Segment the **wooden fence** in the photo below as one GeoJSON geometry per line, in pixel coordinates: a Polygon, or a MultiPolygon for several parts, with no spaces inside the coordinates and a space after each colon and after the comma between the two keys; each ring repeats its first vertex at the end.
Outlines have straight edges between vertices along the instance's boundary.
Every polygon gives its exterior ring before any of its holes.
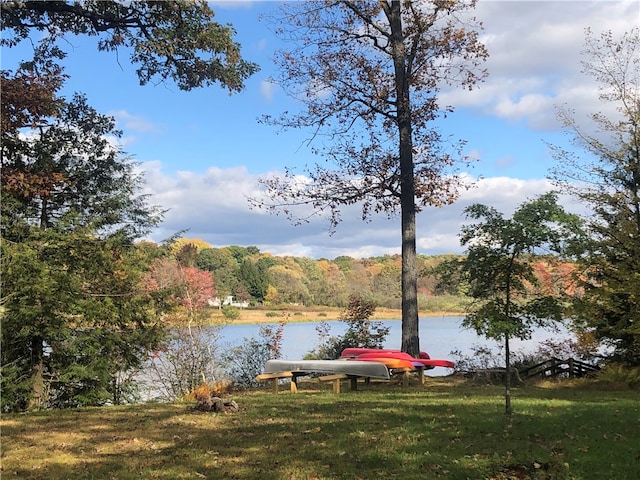
{"type": "Polygon", "coordinates": [[[592,365],[576,359],[570,358],[565,360],[556,358],[552,358],[545,361],[523,369],[519,369],[520,376],[523,378],[529,378],[538,376],[547,377],[565,376],[570,377],[580,377],[592,375],[601,369],[598,366],[592,365]]]}

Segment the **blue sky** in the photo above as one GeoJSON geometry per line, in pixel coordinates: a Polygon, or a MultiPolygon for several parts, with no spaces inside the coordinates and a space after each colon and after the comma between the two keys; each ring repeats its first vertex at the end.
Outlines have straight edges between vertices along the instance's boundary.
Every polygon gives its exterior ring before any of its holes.
{"type": "MultiPolygon", "coordinates": [[[[124,132],[123,149],[142,164],[152,202],[169,209],[164,224],[149,237],[158,241],[179,230],[188,229],[187,237],[204,239],[214,246],[253,245],[273,254],[333,258],[339,255],[365,256],[399,252],[400,238],[399,219],[382,216],[364,224],[357,209],[345,209],[343,222],[331,237],[325,220],[298,227],[291,226],[286,219],[250,209],[245,198],[256,194],[258,177],[290,167],[317,162],[304,144],[308,132],[292,131],[281,133],[256,121],[261,114],[277,114],[293,105],[290,99],[265,81],[272,72],[272,52],[278,47],[275,37],[258,17],[276,8],[279,2],[212,2],[217,21],[234,25],[244,58],[259,64],[262,70],[247,81],[245,92],[231,95],[217,86],[183,93],[173,84],[140,86],[126,53],[97,52],[94,38],[67,38],[66,72],[71,76],[65,91],[83,91],[97,111],[113,115],[124,132]]],[[[490,53],[488,78],[475,92],[442,91],[442,102],[456,106],[456,112],[441,124],[442,131],[467,140],[467,153],[479,159],[469,175],[484,178],[454,205],[440,209],[429,209],[418,216],[418,252],[431,254],[461,251],[456,237],[464,220],[461,209],[473,202],[487,203],[507,213],[519,204],[551,187],[545,177],[553,164],[546,143],[566,144],[556,119],[556,108],[563,104],[575,109],[578,117],[609,107],[598,102],[595,85],[581,73],[580,56],[586,26],[597,34],[604,30],[623,33],[640,23],[640,4],[637,0],[619,1],[479,1],[476,16],[486,25],[482,37],[490,53]]],[[[10,68],[22,57],[22,47],[2,51],[2,68],[10,68]]],[[[579,208],[568,200],[567,208],[579,208]]]]}

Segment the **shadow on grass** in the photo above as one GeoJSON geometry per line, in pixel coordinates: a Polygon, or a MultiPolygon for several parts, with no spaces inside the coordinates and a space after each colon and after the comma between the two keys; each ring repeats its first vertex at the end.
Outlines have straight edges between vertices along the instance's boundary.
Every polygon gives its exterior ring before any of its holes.
{"type": "Polygon", "coordinates": [[[41,479],[58,478],[72,479],[211,478],[280,480],[285,479],[374,479],[378,477],[406,479],[440,478],[445,479],[594,479],[598,478],[635,479],[640,471],[640,412],[637,392],[602,392],[528,388],[514,390],[514,416],[504,417],[500,387],[443,386],[437,383],[410,387],[375,385],[338,395],[322,392],[274,395],[260,392],[235,397],[241,408],[236,414],[194,413],[183,405],[152,405],[56,412],[23,416],[12,415],[3,417],[3,478],[41,479]]]}

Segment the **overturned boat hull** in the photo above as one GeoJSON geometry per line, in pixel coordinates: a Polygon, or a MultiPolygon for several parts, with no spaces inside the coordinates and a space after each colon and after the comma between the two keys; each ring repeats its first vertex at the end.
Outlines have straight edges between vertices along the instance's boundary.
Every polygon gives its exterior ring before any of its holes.
{"type": "Polygon", "coordinates": [[[382,363],[369,361],[347,360],[268,360],[265,365],[264,373],[272,373],[289,371],[294,372],[333,374],[339,373],[353,376],[384,379],[389,381],[390,377],[388,368],[382,363]]]}

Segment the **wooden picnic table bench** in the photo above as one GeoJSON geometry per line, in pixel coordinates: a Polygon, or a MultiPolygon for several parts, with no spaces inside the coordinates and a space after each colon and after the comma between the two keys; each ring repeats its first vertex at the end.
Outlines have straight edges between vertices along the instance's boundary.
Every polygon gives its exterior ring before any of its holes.
{"type": "MultiPolygon", "coordinates": [[[[284,371],[282,372],[264,373],[256,376],[255,380],[259,382],[268,381],[273,381],[273,391],[276,395],[279,391],[280,379],[291,379],[290,388],[291,393],[298,393],[297,382],[297,377],[312,375],[314,372],[298,371],[284,371]]],[[[331,374],[318,377],[315,378],[315,381],[321,383],[328,382],[332,382],[332,389],[334,393],[340,393],[341,389],[341,381],[348,379],[351,381],[351,390],[357,390],[357,383],[359,376],[344,374],[331,374]]]]}
{"type": "Polygon", "coordinates": [[[420,385],[423,385],[425,380],[424,370],[429,368],[422,367],[418,366],[414,366],[413,368],[405,368],[393,369],[393,375],[401,375],[402,385],[405,387],[409,385],[409,374],[413,372],[417,372],[420,385]]]}
{"type": "Polygon", "coordinates": [[[357,376],[350,375],[344,374],[332,374],[315,378],[317,382],[332,382],[333,393],[339,394],[341,387],[341,381],[347,379],[351,379],[351,389],[356,391],[357,387],[357,376]]]}
{"type": "MultiPolygon", "coordinates": [[[[291,393],[298,393],[298,388],[297,381],[298,377],[313,375],[314,372],[306,371],[283,371],[277,372],[259,374],[255,378],[257,382],[272,381],[273,391],[276,395],[279,391],[280,383],[280,379],[291,379],[290,384],[290,389],[291,393]]],[[[348,379],[351,381],[351,390],[357,390],[357,383],[360,376],[339,373],[320,376],[315,378],[315,381],[320,383],[331,382],[333,393],[340,393],[341,389],[341,381],[348,379]]],[[[409,374],[417,371],[420,384],[424,384],[424,368],[414,367],[416,368],[402,368],[393,370],[393,376],[401,376],[402,386],[409,386],[409,374]]],[[[368,380],[368,377],[361,377],[368,380]]]]}
{"type": "Polygon", "coordinates": [[[294,375],[294,372],[288,371],[283,372],[267,373],[260,374],[255,377],[256,382],[269,381],[273,381],[273,391],[276,395],[279,390],[279,379],[291,378],[290,387],[290,391],[293,393],[297,393],[296,375],[294,375]]]}

